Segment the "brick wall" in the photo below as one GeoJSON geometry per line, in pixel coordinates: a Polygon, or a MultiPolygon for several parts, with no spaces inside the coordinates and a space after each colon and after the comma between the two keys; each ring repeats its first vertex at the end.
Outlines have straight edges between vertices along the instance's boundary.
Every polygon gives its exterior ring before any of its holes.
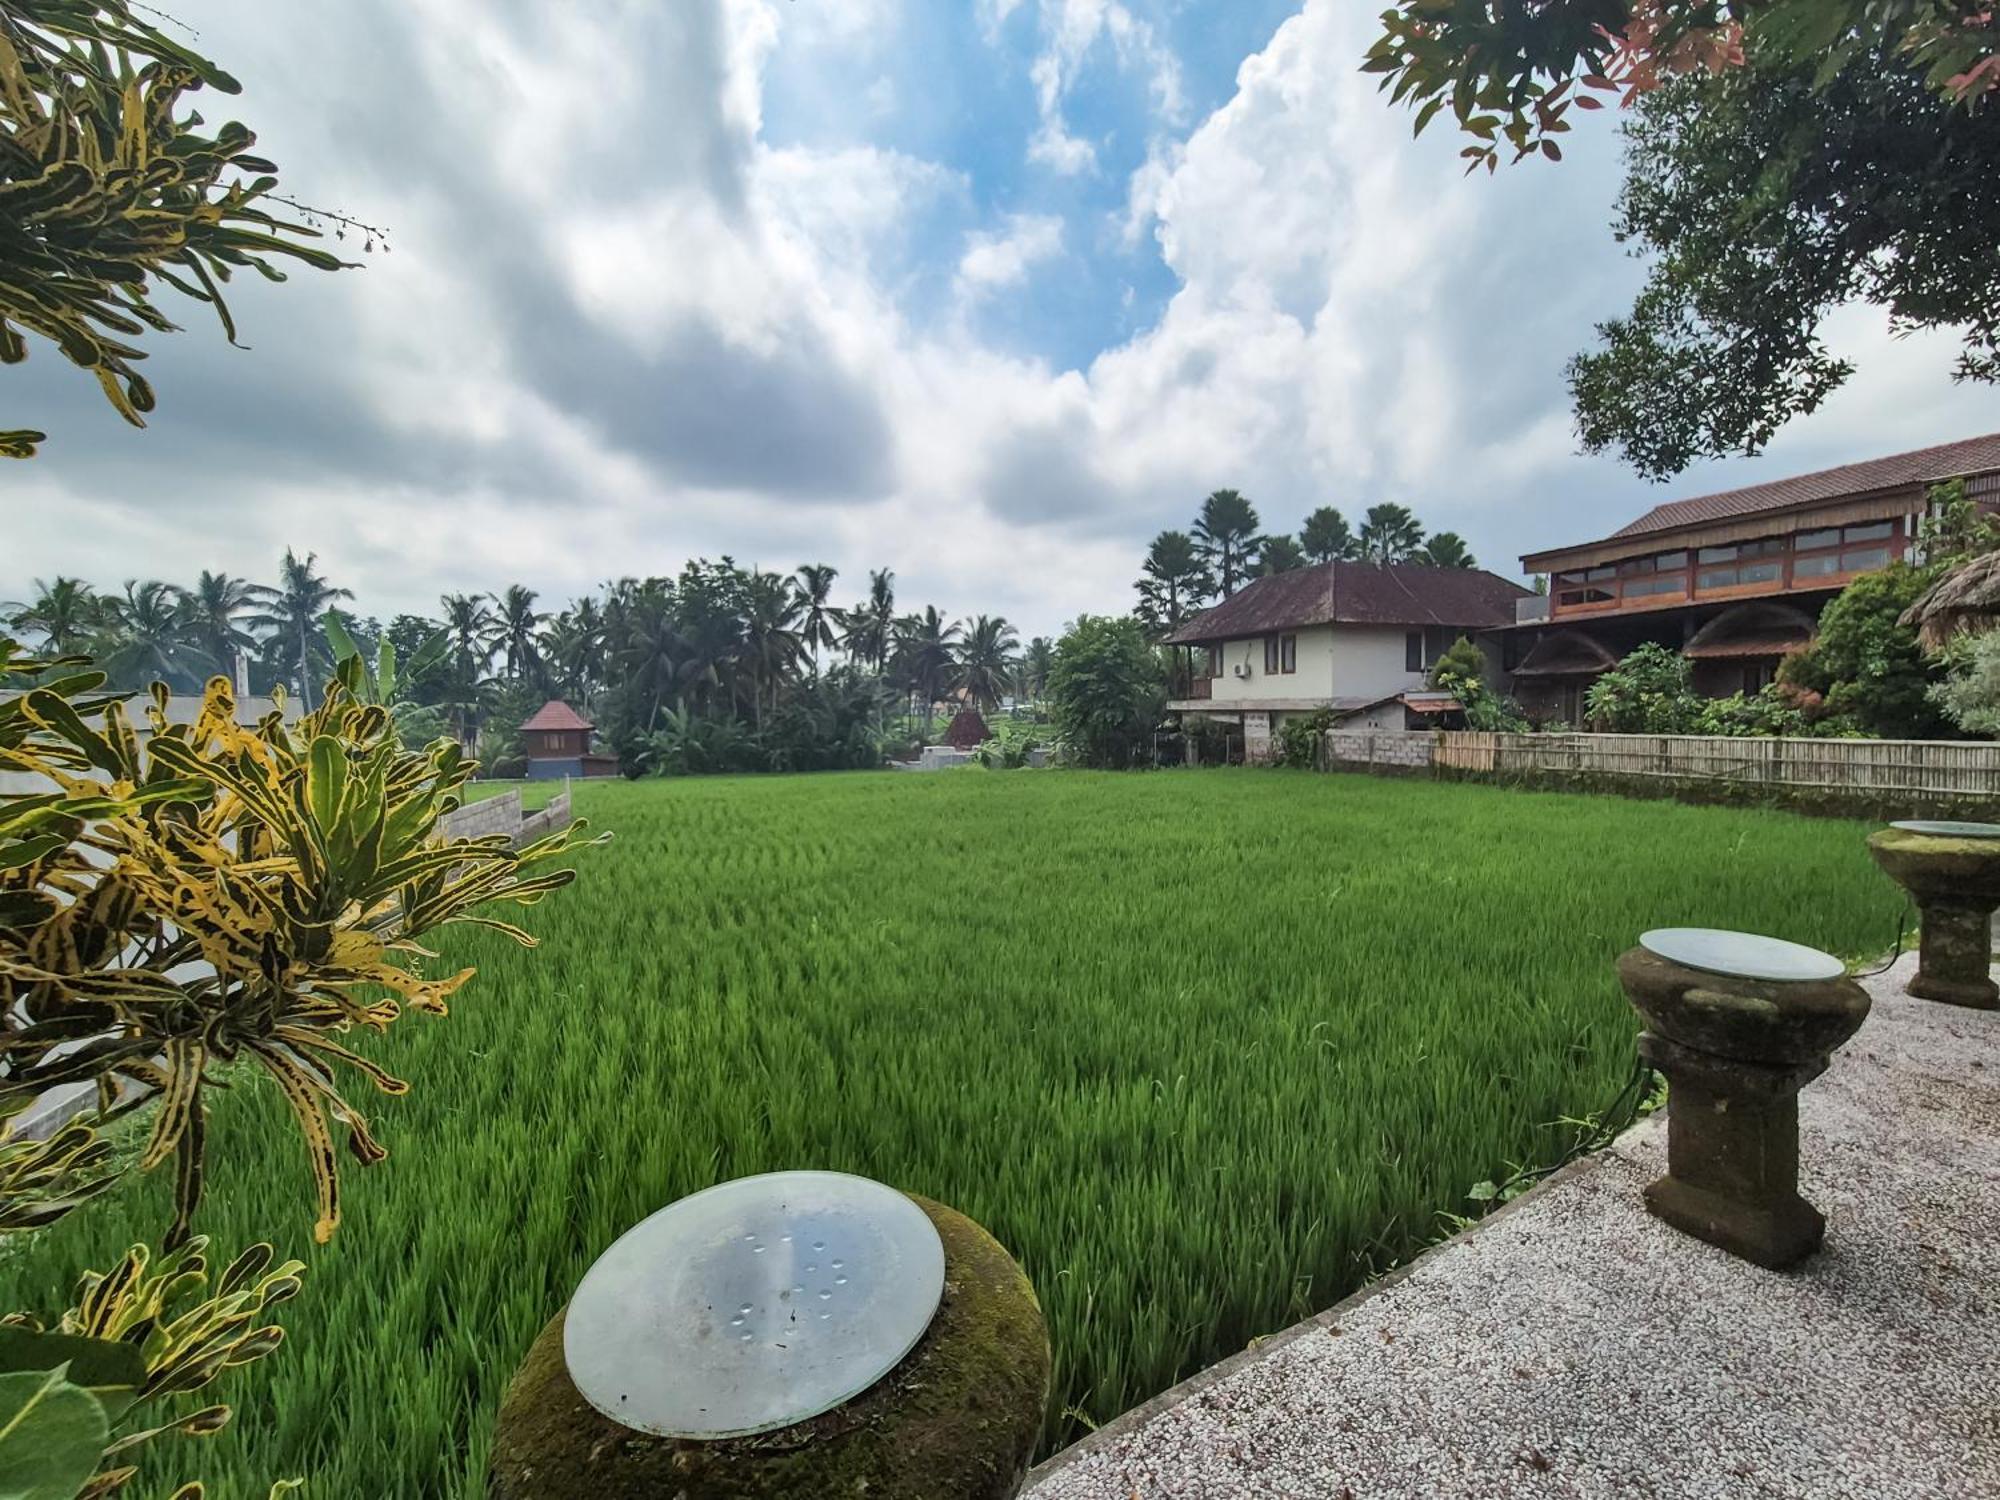
{"type": "Polygon", "coordinates": [[[1331,765],[1355,764],[1417,769],[1431,766],[1437,736],[1427,731],[1363,731],[1330,730],[1326,736],[1326,754],[1331,765]]]}

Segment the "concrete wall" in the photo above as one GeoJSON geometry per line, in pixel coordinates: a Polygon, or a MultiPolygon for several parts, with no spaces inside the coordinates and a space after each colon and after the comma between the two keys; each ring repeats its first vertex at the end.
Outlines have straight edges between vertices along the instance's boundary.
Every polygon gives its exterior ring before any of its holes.
{"type": "Polygon", "coordinates": [[[490,798],[468,804],[439,819],[438,834],[447,838],[473,838],[503,835],[512,838],[518,835],[523,821],[522,797],[518,789],[490,798]]]}
{"type": "Polygon", "coordinates": [[[1297,635],[1296,670],[1291,674],[1265,672],[1264,636],[1233,640],[1222,646],[1222,673],[1215,681],[1214,698],[1231,702],[1331,697],[1335,692],[1335,632],[1329,627],[1315,627],[1289,632],[1297,635]],[[1248,665],[1248,677],[1236,676],[1238,667],[1248,665]]]}
{"type": "Polygon", "coordinates": [[[1373,697],[1423,689],[1426,685],[1424,671],[1406,671],[1406,628],[1399,626],[1345,626],[1338,627],[1339,651],[1333,686],[1335,697],[1373,697]]]}
{"type": "Polygon", "coordinates": [[[1429,767],[1438,738],[1432,732],[1394,730],[1381,732],[1339,729],[1328,732],[1326,743],[1328,763],[1335,767],[1345,764],[1417,769],[1429,767]]]}

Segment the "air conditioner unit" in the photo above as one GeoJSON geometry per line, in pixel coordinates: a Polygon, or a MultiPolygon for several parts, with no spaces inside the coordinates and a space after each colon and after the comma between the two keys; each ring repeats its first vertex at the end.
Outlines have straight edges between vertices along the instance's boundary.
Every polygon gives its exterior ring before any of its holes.
{"type": "Polygon", "coordinates": [[[1233,669],[1233,673],[1237,678],[1248,679],[1252,674],[1250,666],[1246,663],[1239,663],[1233,669]]]}

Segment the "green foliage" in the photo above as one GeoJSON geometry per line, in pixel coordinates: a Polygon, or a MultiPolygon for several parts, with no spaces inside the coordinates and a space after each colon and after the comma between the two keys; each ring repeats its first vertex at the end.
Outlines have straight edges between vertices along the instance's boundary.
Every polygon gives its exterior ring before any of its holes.
{"type": "Polygon", "coordinates": [[[1319,765],[1324,736],[1334,723],[1331,711],[1322,709],[1309,714],[1288,714],[1276,737],[1276,763],[1283,767],[1299,769],[1315,769],[1319,765]]]}
{"type": "Polygon", "coordinates": [[[1358,534],[1358,554],[1361,560],[1378,564],[1393,564],[1424,560],[1418,555],[1425,542],[1424,527],[1407,507],[1394,503],[1383,503],[1369,507],[1358,534]]]}
{"type": "Polygon", "coordinates": [[[94,1472],[110,1436],[109,1420],[99,1399],[89,1390],[69,1382],[66,1365],[43,1372],[23,1371],[0,1373],[0,1494],[15,1500],[74,1500],[94,1472]]]}
{"type": "MultiPolygon", "coordinates": [[[[580,784],[577,805],[620,836],[581,864],[577,883],[537,911],[538,951],[474,929],[444,935],[440,968],[478,965],[477,997],[442,1026],[397,1027],[370,1046],[375,1061],[420,1085],[383,1114],[395,1170],[367,1179],[304,1296],[283,1307],[287,1347],[255,1371],[258,1417],[185,1452],[220,1500],[262,1493],[261,1475],[310,1472],[309,1494],[337,1500],[482,1494],[491,1420],[513,1362],[605,1244],[660,1205],[729,1177],[805,1163],[877,1177],[960,1206],[1021,1257],[1047,1310],[1058,1369],[1045,1444],[1059,1443],[1341,1296],[1424,1245],[1468,1184],[1562,1152],[1570,1131],[1547,1123],[1601,1109],[1624,1082],[1634,1026],[1610,962],[1659,918],[1763,931],[1848,955],[1880,945],[1897,907],[1852,822],[1429,782],[1212,770],[1139,776],[1068,771],[1043,775],[873,775],[580,784]],[[1479,936],[1438,957],[1440,926],[1479,936]]],[[[254,1078],[216,1100],[214,1130],[231,1145],[228,1188],[204,1207],[204,1230],[227,1244],[262,1237],[294,1206],[300,1175],[283,1098],[254,1078]]],[[[162,1195],[123,1191],[0,1259],[0,1300],[63,1285],[151,1230],[162,1195]]]]}
{"type": "Polygon", "coordinates": [[[1122,769],[1137,764],[1148,752],[1166,702],[1166,677],[1158,654],[1152,648],[1141,625],[1134,619],[1084,615],[1077,620],[1055,645],[1049,680],[1051,708],[1061,742],[1076,761],[1084,766],[1122,769]]]}
{"type": "Polygon", "coordinates": [[[1432,566],[1471,569],[1478,565],[1462,537],[1450,530],[1433,534],[1425,542],[1415,560],[1432,566]]]}
{"type": "Polygon", "coordinates": [[[1526,717],[1514,700],[1493,692],[1488,679],[1488,666],[1484,651],[1469,637],[1461,636],[1439,658],[1430,672],[1429,684],[1433,689],[1451,693],[1463,707],[1468,728],[1488,732],[1524,732],[1529,726],[1526,717]]]}
{"type": "Polygon", "coordinates": [[[1800,737],[1827,732],[1839,733],[1840,725],[1822,725],[1823,709],[1817,699],[1791,686],[1773,683],[1752,696],[1740,692],[1722,699],[1701,701],[1697,709],[1693,733],[1727,737],[1773,736],[1800,737]]]}
{"type": "Polygon", "coordinates": [[[993,726],[991,737],[982,742],[974,751],[976,762],[989,769],[1021,769],[1027,765],[1029,752],[1046,747],[1047,735],[1041,727],[1030,723],[1004,719],[993,726]]]}
{"type": "Polygon", "coordinates": [[[1430,0],[1400,0],[1382,14],[1383,34],[1371,45],[1362,69],[1376,75],[1394,100],[1415,105],[1417,133],[1448,106],[1471,143],[1461,150],[1471,169],[1496,167],[1505,142],[1516,161],[1533,153],[1561,160],[1556,137],[1570,130],[1569,109],[1603,107],[1599,95],[1619,95],[1628,104],[1678,74],[1739,72],[1746,52],[1778,58],[1806,73],[1817,91],[1858,58],[1877,52],[1904,58],[1926,88],[1955,101],[1975,99],[1994,86],[1999,67],[1983,0],[1662,0],[1577,0],[1541,5],[1456,4],[1430,0]]]}
{"type": "Polygon", "coordinates": [[[1963,339],[1956,372],[1962,380],[2000,377],[2000,262],[1986,250],[2000,235],[2000,203],[1989,188],[2000,171],[2000,111],[1964,108],[1940,97],[1910,56],[1886,49],[1862,52],[1829,79],[1817,56],[1793,64],[1752,46],[1749,66],[1676,80],[1647,95],[1626,126],[1626,175],[1614,229],[1651,258],[1650,272],[1629,313],[1598,325],[1601,346],[1572,360],[1568,373],[1586,451],[1618,450],[1644,475],[1666,477],[1701,459],[1760,450],[1785,420],[1815,410],[1853,371],[1821,335],[1829,315],[1850,302],[1884,307],[1898,330],[1951,329],[1963,339]]]}
{"type": "Polygon", "coordinates": [[[1358,555],[1359,543],[1341,512],[1332,506],[1320,506],[1306,517],[1298,538],[1305,553],[1313,563],[1353,559],[1358,555]]]}
{"type": "Polygon", "coordinates": [[[1928,493],[1930,511],[1919,524],[1918,549],[1930,567],[1933,577],[1978,557],[2000,550],[2000,516],[1984,508],[1969,497],[1964,479],[1958,478],[1930,486],[1928,493]]]}
{"type": "Polygon", "coordinates": [[[1590,728],[1598,732],[1621,733],[1682,734],[1695,732],[1703,701],[1691,688],[1689,661],[1676,650],[1651,642],[1642,644],[1596,680],[1585,695],[1585,706],[1590,728]]]}
{"type": "Polygon", "coordinates": [[[1198,554],[1222,597],[1228,598],[1248,575],[1258,547],[1260,519],[1252,503],[1235,489],[1214,490],[1203,502],[1191,530],[1198,554]]]}
{"type": "Polygon", "coordinates": [[[1262,538],[1255,571],[1257,576],[1267,576],[1296,570],[1308,565],[1309,559],[1297,539],[1284,533],[1262,538]]]}
{"type": "MultiPolygon", "coordinates": [[[[0,364],[27,358],[27,334],[48,340],[72,363],[96,377],[107,399],[126,420],[140,427],[155,404],[154,390],[135,367],[146,354],[135,340],[177,327],[151,298],[162,287],[211,306],[231,343],[237,334],[221,288],[240,269],[282,282],[281,260],[329,271],[352,264],[303,241],[320,237],[313,224],[273,213],[276,165],[253,154],[254,133],[232,120],[207,135],[186,97],[205,88],[233,95],[240,87],[230,76],[148,24],[148,8],[121,0],[8,0],[0,15],[0,262],[0,364]]],[[[0,456],[28,457],[45,434],[20,430],[0,434],[0,456]]]]}
{"type": "Polygon", "coordinates": [[[1948,738],[1953,728],[1929,692],[1942,674],[1940,664],[1924,655],[1914,627],[1902,624],[1899,617],[1934,580],[1935,568],[1913,568],[1900,561],[1855,579],[1823,610],[1813,645],[1786,658],[1779,668],[1779,683],[1822,695],[1825,713],[1833,723],[1883,738],[1948,738]]]}
{"type": "Polygon", "coordinates": [[[1931,703],[1963,733],[1989,738],[2000,737],[2000,632],[1988,631],[1973,635],[1956,636],[1940,657],[1945,677],[1929,688],[1931,703]]]}
{"type": "Polygon", "coordinates": [[[1164,530],[1153,539],[1142,567],[1142,576],[1134,585],[1139,597],[1138,613],[1155,634],[1168,634],[1190,619],[1216,591],[1216,583],[1193,536],[1180,530],[1164,530]]]}

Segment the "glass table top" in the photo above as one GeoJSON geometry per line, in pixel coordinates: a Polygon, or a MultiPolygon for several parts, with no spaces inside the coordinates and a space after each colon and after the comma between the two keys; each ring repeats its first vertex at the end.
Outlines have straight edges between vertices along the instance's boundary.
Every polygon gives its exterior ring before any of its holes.
{"type": "Polygon", "coordinates": [[[1779,981],[1809,981],[1836,978],[1846,972],[1841,960],[1809,946],[1756,934],[1705,928],[1667,928],[1642,933],[1639,945],[1665,960],[1697,970],[1740,978],[1779,981]]]}
{"type": "Polygon", "coordinates": [[[2000,839],[2000,824],[1946,820],[1905,820],[1891,823],[1891,828],[1922,835],[1957,838],[2000,839]]]}
{"type": "Polygon", "coordinates": [[[570,1304],[564,1330],[564,1355],[572,1381],[592,1406],[621,1425],[662,1436],[710,1440],[776,1429],[828,1411],[870,1387],[895,1367],[923,1335],[941,1302],[944,1274],[943,1246],[929,1217],[907,1196],[872,1180],[833,1172],[785,1172],[739,1179],[693,1194],[650,1216],[611,1245],[585,1275],[570,1304]]]}

